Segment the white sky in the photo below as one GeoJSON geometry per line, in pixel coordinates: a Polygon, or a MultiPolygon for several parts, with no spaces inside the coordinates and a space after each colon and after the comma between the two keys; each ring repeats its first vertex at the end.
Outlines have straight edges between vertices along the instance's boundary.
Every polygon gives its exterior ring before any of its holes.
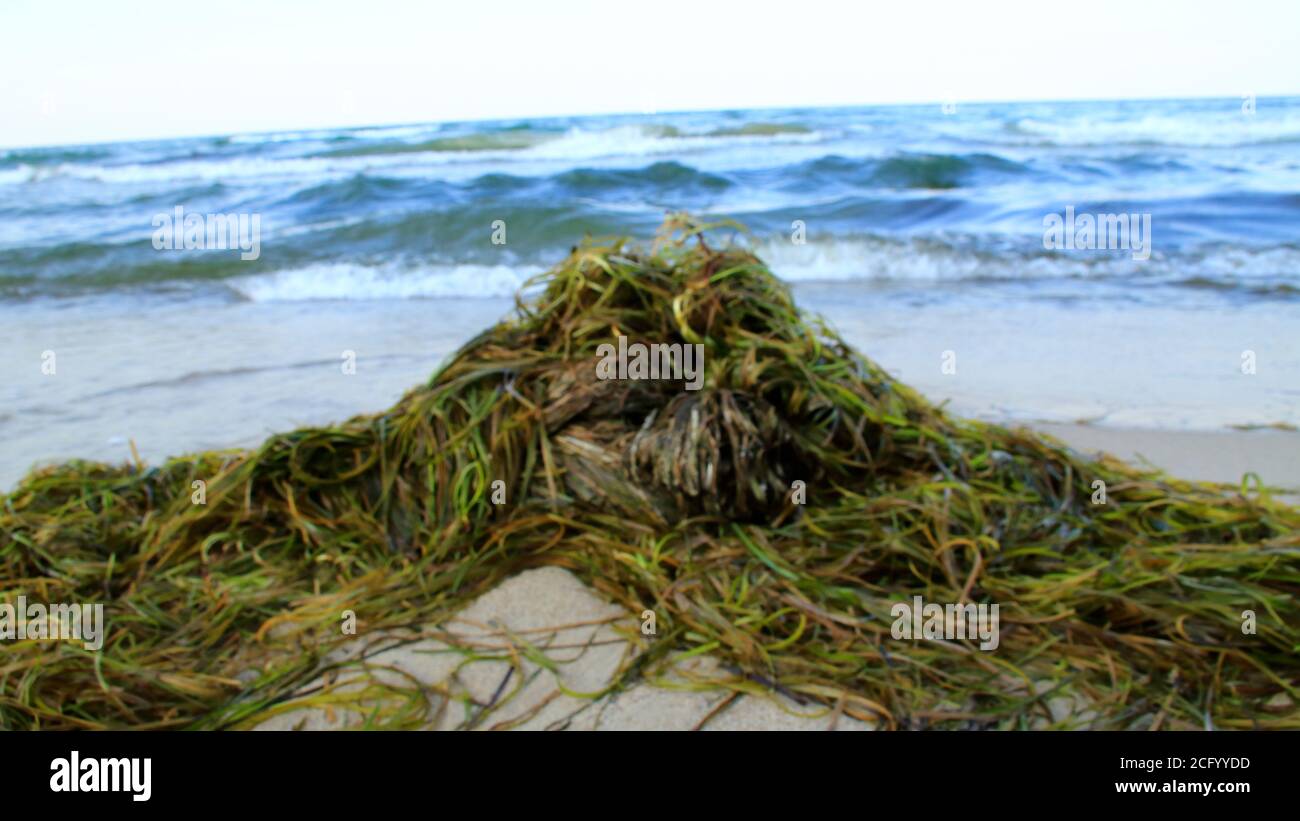
{"type": "Polygon", "coordinates": [[[1093,2],[854,0],[584,2],[580,0],[235,0],[203,4],[181,0],[0,0],[0,147],[339,126],[581,113],[907,102],[1300,94],[1300,0],[1097,0],[1093,2]]]}

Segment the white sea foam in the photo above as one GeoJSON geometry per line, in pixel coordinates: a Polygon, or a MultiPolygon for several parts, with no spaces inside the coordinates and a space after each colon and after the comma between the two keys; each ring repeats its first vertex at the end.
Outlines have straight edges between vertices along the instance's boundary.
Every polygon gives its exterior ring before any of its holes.
{"type": "Polygon", "coordinates": [[[677,154],[725,147],[729,148],[749,144],[789,144],[816,143],[825,137],[819,132],[785,132],[770,134],[717,136],[706,133],[695,134],[686,132],[671,133],[655,126],[643,125],[626,125],[607,129],[593,130],[574,128],[561,137],[538,145],[519,153],[537,159],[562,159],[581,160],[623,156],[648,156],[660,154],[677,154]]]}
{"type": "MultiPolygon", "coordinates": [[[[250,178],[303,177],[317,179],[354,174],[367,169],[382,168],[394,169],[510,161],[557,161],[578,164],[588,160],[680,154],[720,148],[773,144],[812,144],[824,138],[819,132],[716,136],[669,132],[659,126],[627,125],[601,129],[574,128],[564,134],[542,139],[531,147],[465,151],[445,150],[364,154],[359,156],[274,158],[268,157],[247,157],[113,165],[98,163],[68,163],[37,167],[24,164],[12,169],[0,169],[0,185],[34,182],[59,177],[109,183],[167,182],[188,180],[219,181],[250,178]]],[[[305,138],[317,132],[304,132],[293,135],[242,136],[231,142],[262,142],[305,138]]]]}
{"type": "Polygon", "coordinates": [[[240,278],[226,284],[246,299],[257,302],[283,302],[325,300],[382,300],[426,298],[482,297],[512,297],[527,278],[541,269],[535,268],[472,264],[428,265],[416,267],[394,266],[371,266],[349,263],[326,263],[279,271],[269,274],[240,278]]]}
{"type": "MultiPolygon", "coordinates": [[[[1127,256],[1094,256],[1040,252],[975,251],[961,243],[950,243],[928,238],[907,240],[865,236],[811,240],[803,246],[779,239],[760,242],[754,250],[777,276],[789,282],[935,282],[986,279],[990,280],[1124,277],[1186,280],[1195,277],[1209,284],[1234,285],[1268,284],[1289,279],[1300,266],[1300,248],[1251,249],[1236,247],[1213,248],[1137,263],[1127,256]]],[[[244,298],[256,302],[292,302],[322,300],[380,300],[436,298],[511,297],[541,266],[488,265],[473,263],[369,265],[339,262],[316,264],[230,280],[226,284],[244,298]]]]}
{"type": "Polygon", "coordinates": [[[26,182],[32,178],[33,174],[33,167],[26,164],[20,164],[14,168],[8,169],[0,169],[0,185],[16,184],[26,182]]]}
{"type": "Polygon", "coordinates": [[[133,164],[111,165],[66,163],[55,166],[28,169],[26,173],[15,179],[7,179],[0,171],[0,182],[31,182],[54,177],[66,177],[90,181],[113,183],[166,182],[190,180],[221,181],[236,178],[260,178],[301,175],[315,178],[328,176],[330,172],[348,173],[347,169],[333,167],[339,164],[324,159],[314,158],[273,159],[257,157],[242,157],[219,161],[200,160],[150,164],[133,164]]]}
{"type": "Polygon", "coordinates": [[[1256,249],[1238,246],[1207,246],[1173,254],[1154,253],[1150,260],[1139,262],[1124,254],[1084,254],[1008,248],[982,250],[963,240],[949,242],[933,238],[903,238],[870,236],[813,238],[801,246],[781,237],[761,242],[755,250],[775,274],[788,281],[847,281],[860,280],[932,282],[977,279],[1045,279],[1063,277],[1125,277],[1184,280],[1194,278],[1225,285],[1288,281],[1295,284],[1300,266],[1300,247],[1274,246],[1256,249]]]}
{"type": "Polygon", "coordinates": [[[1300,141],[1300,115],[1290,114],[1274,117],[1267,116],[1267,104],[1253,116],[1248,116],[1225,101],[1225,109],[1222,113],[1187,116],[1152,114],[1129,119],[1117,119],[1086,116],[1048,120],[1025,116],[1012,122],[1007,143],[1032,145],[1041,143],[1077,147],[1134,144],[1145,144],[1184,147],[1226,147],[1293,140],[1300,141]]]}

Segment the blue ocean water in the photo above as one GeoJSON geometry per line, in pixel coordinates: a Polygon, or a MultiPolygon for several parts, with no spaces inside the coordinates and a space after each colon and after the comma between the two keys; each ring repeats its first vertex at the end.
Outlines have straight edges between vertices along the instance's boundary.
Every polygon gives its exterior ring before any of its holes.
{"type": "Polygon", "coordinates": [[[528,274],[551,264],[584,234],[649,233],[670,209],[738,219],[748,227],[776,273],[792,281],[1011,283],[1026,290],[1050,281],[1058,298],[1179,300],[1191,290],[1216,292],[1219,299],[1295,299],[1300,289],[1300,98],[1261,98],[1249,114],[1237,99],[888,107],[655,114],[360,128],[0,151],[0,300],[137,296],[276,301],[509,295],[528,274]],[[254,262],[227,251],[160,252],[153,247],[154,218],[180,206],[190,213],[259,214],[262,251],[254,262]],[[1150,214],[1151,257],[1043,248],[1044,217],[1070,207],[1080,213],[1150,214]],[[491,242],[497,220],[504,222],[506,243],[491,242]],[[789,241],[800,220],[807,244],[789,241]]]}

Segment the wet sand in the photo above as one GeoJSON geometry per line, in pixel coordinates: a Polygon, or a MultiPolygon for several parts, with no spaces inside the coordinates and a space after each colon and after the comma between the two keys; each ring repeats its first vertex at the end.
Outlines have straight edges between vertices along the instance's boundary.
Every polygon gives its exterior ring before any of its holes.
{"type": "Polygon", "coordinates": [[[1079,452],[1089,454],[1103,451],[1136,464],[1149,464],[1180,478],[1214,482],[1239,483],[1246,473],[1255,472],[1266,484],[1291,491],[1292,499],[1300,490],[1300,432],[1276,429],[1209,431],[1146,430],[1121,429],[1082,425],[1039,423],[1029,426],[1056,437],[1079,452]]]}
{"type": "MultiPolygon", "coordinates": [[[[77,458],[116,462],[132,459],[131,441],[148,463],[196,450],[255,446],[272,433],[383,411],[425,379],[456,349],[511,310],[511,299],[482,299],[272,303],[214,302],[196,313],[193,304],[154,302],[124,306],[48,305],[0,306],[0,333],[7,355],[0,359],[0,490],[9,489],[33,464],[77,458]],[[57,355],[55,374],[41,370],[46,352],[57,355]],[[352,373],[344,369],[349,351],[356,356],[352,373]]],[[[912,307],[858,286],[803,285],[794,290],[800,306],[825,316],[851,345],[952,413],[996,422],[1038,425],[1085,449],[1109,449],[1121,457],[1139,456],[1186,478],[1235,482],[1252,469],[1270,483],[1300,487],[1300,436],[1282,430],[1235,431],[1230,425],[1300,424],[1300,357],[1289,340],[1285,321],[1257,312],[1225,318],[1207,316],[1194,327],[1173,314],[1158,322],[1151,312],[1096,314],[1007,302],[993,316],[939,306],[912,307]],[[1259,353],[1258,374],[1242,375],[1237,360],[1243,347],[1259,353]],[[941,371],[942,353],[955,353],[955,374],[941,371]]]]}

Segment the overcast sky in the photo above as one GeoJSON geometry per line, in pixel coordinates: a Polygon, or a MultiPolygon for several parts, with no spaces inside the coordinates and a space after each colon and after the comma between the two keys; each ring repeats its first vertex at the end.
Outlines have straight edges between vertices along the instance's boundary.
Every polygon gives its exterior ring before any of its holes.
{"type": "Polygon", "coordinates": [[[1267,95],[1300,93],[1300,0],[1104,0],[1068,3],[1009,0],[881,3],[856,0],[585,2],[578,0],[411,0],[264,0],[200,3],[173,0],[0,0],[0,147],[371,124],[631,111],[995,100],[1267,95]]]}

